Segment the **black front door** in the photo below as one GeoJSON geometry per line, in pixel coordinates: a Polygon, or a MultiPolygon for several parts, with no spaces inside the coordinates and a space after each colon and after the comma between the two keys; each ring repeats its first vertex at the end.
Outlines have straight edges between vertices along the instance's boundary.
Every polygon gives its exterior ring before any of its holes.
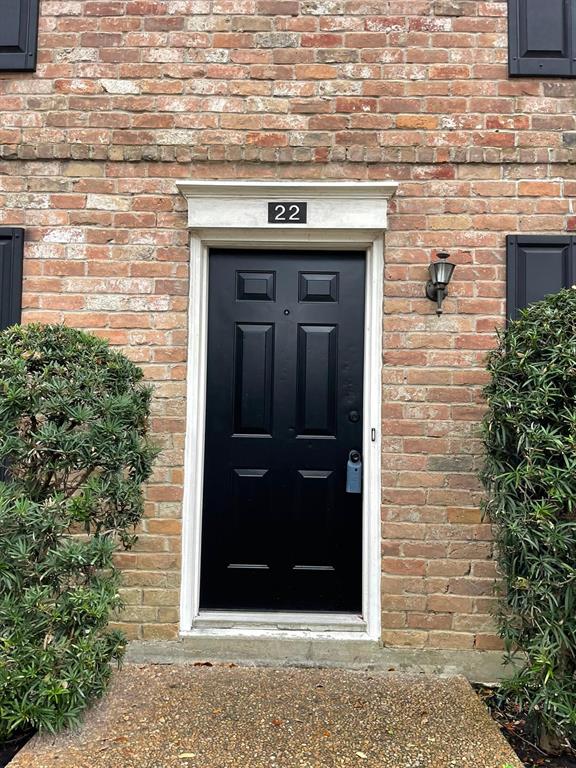
{"type": "Polygon", "coordinates": [[[360,612],[361,608],[362,514],[361,493],[347,493],[346,481],[349,452],[362,450],[363,351],[365,254],[361,252],[328,252],[212,249],[210,253],[206,430],[200,608],[221,609],[360,612]]]}

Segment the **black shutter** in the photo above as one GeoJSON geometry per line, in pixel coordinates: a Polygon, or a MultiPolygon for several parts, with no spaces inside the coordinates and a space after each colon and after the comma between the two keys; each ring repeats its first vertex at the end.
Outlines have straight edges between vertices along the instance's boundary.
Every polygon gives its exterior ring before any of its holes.
{"type": "MultiPolygon", "coordinates": [[[[19,228],[0,228],[0,330],[20,322],[21,316],[22,275],[24,230],[19,228]]],[[[6,481],[6,469],[5,465],[0,464],[0,481],[6,481]]]]}
{"type": "Polygon", "coordinates": [[[511,76],[576,76],[575,50],[576,0],[508,0],[509,42],[509,72],[511,76]]]}
{"type": "Polygon", "coordinates": [[[531,303],[542,299],[546,296],[574,284],[576,275],[576,247],[575,238],[568,236],[508,236],[507,241],[507,315],[511,320],[518,315],[518,311],[531,303]]]}
{"type": "Polygon", "coordinates": [[[20,322],[21,316],[22,276],[23,250],[24,230],[17,228],[0,228],[0,330],[20,322]]]}
{"type": "Polygon", "coordinates": [[[0,5],[1,18],[0,23],[0,70],[19,70],[30,71],[36,68],[37,39],[38,29],[38,12],[39,0],[1,0],[0,5]]]}

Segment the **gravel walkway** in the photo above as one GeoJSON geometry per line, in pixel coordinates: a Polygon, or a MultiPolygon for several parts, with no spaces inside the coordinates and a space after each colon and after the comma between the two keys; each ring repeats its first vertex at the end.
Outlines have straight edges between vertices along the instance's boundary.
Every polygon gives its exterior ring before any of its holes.
{"type": "Polygon", "coordinates": [[[350,768],[522,768],[465,678],[440,678],[334,670],[241,668],[233,665],[197,666],[126,666],[115,677],[107,698],[91,710],[79,732],[34,739],[12,762],[9,768],[350,768]]]}

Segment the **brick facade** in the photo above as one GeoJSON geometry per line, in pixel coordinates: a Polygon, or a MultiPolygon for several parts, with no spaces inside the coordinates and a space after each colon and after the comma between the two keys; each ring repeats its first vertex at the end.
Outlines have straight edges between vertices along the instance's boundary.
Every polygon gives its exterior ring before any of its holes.
{"type": "Polygon", "coordinates": [[[396,646],[466,649],[498,649],[490,618],[494,581],[490,527],[480,519],[478,422],[482,414],[483,359],[504,319],[506,233],[560,233],[576,230],[574,150],[576,143],[575,84],[571,81],[507,78],[507,3],[495,0],[42,0],[37,73],[0,73],[0,224],[26,227],[24,303],[26,321],[64,322],[95,332],[123,348],[156,386],[153,426],[164,449],[148,492],[147,515],[137,549],[118,558],[125,571],[127,605],[121,625],[133,639],[177,638],[187,342],[188,248],[185,201],[174,186],[178,179],[391,179],[399,182],[386,237],[382,505],[383,642],[396,646]],[[447,250],[458,265],[441,320],[423,294],[428,265],[438,249],[447,250]]]}

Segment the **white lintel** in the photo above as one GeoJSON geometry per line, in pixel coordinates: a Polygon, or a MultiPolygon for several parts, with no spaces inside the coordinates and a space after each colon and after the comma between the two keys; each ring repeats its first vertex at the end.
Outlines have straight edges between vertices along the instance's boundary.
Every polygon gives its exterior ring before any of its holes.
{"type": "Polygon", "coordinates": [[[388,200],[396,191],[398,184],[390,181],[302,181],[186,180],[177,183],[178,190],[188,199],[188,226],[193,229],[226,228],[243,228],[273,230],[283,227],[293,230],[310,229],[382,230],[387,228],[387,210],[388,200]],[[275,201],[307,203],[307,223],[269,223],[267,203],[275,201]]]}

